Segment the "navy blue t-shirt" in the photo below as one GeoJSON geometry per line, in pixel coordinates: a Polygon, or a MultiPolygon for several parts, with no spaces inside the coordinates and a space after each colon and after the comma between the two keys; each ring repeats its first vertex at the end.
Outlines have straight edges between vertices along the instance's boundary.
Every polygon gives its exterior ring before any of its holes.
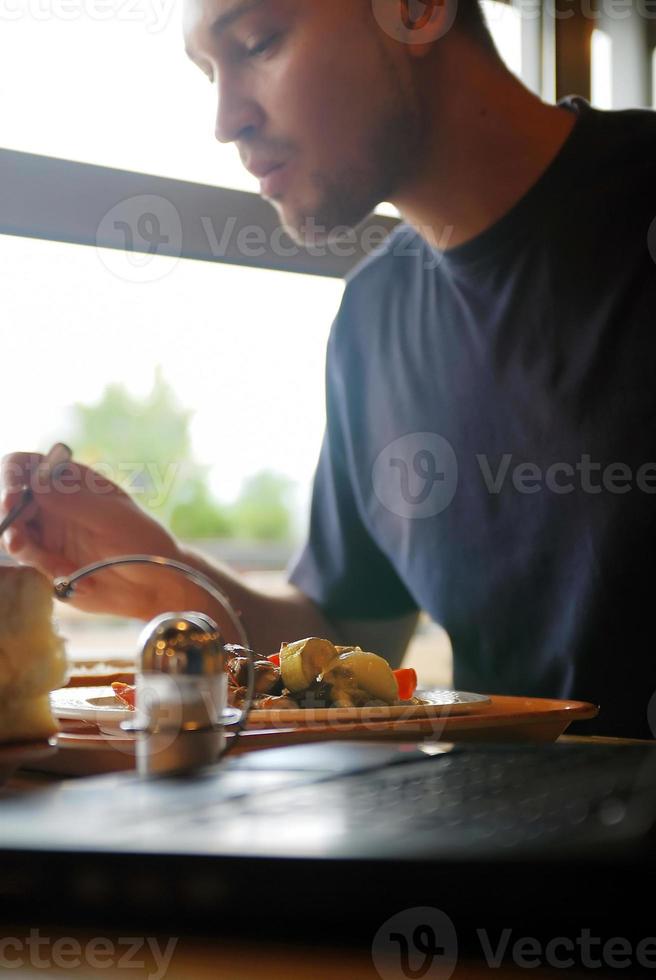
{"type": "Polygon", "coordinates": [[[406,224],[350,275],[330,339],[327,363],[327,426],[315,481],[308,542],[291,571],[290,580],[335,618],[384,618],[423,608],[448,631],[453,645],[456,688],[490,693],[579,699],[600,704],[601,714],[585,731],[639,737],[656,735],[656,698],[650,723],[650,700],[656,689],[656,210],[656,114],[646,111],[602,112],[571,99],[578,121],[560,153],[530,191],[495,225],[471,241],[443,253],[431,247],[406,224]]]}

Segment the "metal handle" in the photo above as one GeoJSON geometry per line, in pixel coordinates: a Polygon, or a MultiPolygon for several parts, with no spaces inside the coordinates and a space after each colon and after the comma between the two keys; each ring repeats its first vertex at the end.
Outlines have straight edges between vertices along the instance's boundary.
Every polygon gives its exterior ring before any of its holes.
{"type": "Polygon", "coordinates": [[[144,555],[128,555],[108,559],[86,566],[69,576],[63,576],[55,579],[54,584],[55,597],[65,602],[73,593],[75,584],[84,578],[102,569],[118,565],[135,564],[152,564],[172,568],[185,574],[191,581],[205,589],[221,606],[235,630],[243,646],[250,649],[250,644],[244,628],[239,617],[226,597],[207,576],[187,564],[163,557],[144,555]]]}

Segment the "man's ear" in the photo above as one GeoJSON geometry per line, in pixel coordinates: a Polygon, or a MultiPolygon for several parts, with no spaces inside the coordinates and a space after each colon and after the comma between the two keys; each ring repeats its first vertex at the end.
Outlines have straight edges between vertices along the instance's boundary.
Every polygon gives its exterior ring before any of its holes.
{"type": "Polygon", "coordinates": [[[429,52],[433,44],[447,33],[452,27],[456,18],[458,0],[373,0],[373,9],[377,22],[389,36],[409,46],[411,54],[416,57],[423,57],[429,52]]]}

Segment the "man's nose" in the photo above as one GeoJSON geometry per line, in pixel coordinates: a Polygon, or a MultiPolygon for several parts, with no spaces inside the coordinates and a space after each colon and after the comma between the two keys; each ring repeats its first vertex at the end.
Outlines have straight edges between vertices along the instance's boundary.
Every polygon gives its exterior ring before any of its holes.
{"type": "Polygon", "coordinates": [[[219,82],[217,110],[215,124],[215,138],[220,142],[225,144],[235,142],[246,134],[257,130],[261,126],[263,119],[263,112],[252,99],[232,88],[227,84],[219,82]]]}

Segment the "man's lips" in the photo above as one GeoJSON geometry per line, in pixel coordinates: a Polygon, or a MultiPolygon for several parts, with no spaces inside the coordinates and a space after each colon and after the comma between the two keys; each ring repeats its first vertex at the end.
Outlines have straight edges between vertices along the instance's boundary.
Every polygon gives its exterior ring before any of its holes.
{"type": "Polygon", "coordinates": [[[260,191],[263,196],[268,197],[272,197],[277,195],[281,192],[287,167],[286,162],[275,164],[270,162],[261,164],[251,163],[246,167],[251,174],[260,180],[260,191]]]}
{"type": "Polygon", "coordinates": [[[260,181],[260,192],[263,197],[274,198],[282,194],[287,178],[287,164],[281,164],[268,172],[260,181]]]}

